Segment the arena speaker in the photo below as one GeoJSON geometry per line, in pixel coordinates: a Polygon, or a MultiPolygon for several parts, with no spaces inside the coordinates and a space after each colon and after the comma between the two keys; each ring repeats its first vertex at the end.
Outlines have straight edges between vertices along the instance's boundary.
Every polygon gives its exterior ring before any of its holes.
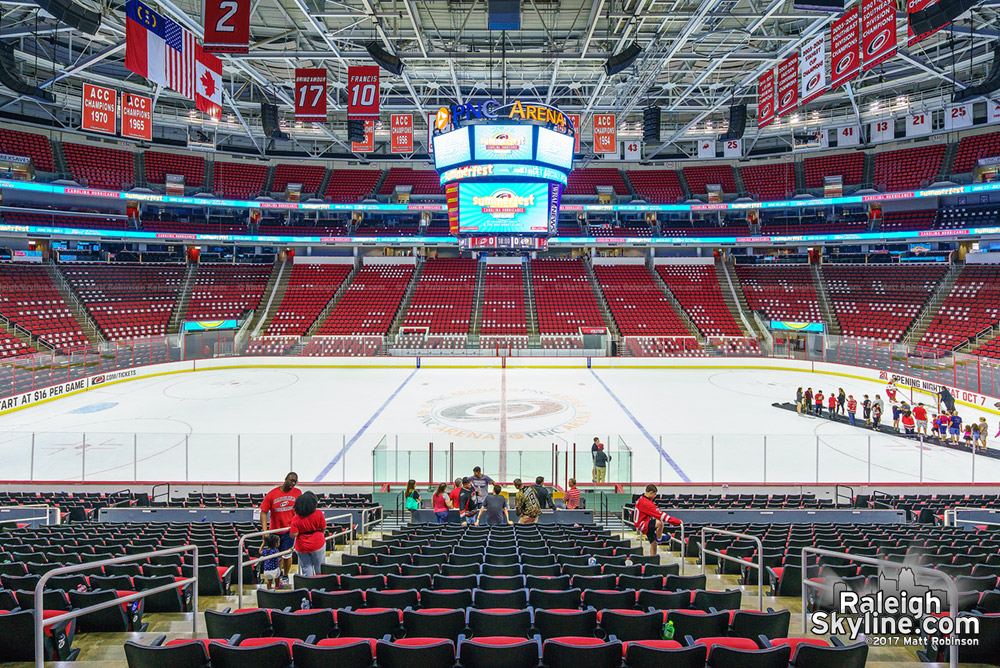
{"type": "Polygon", "coordinates": [[[747,104],[731,105],[730,112],[729,123],[727,132],[719,136],[719,141],[733,140],[742,138],[745,132],[747,104]]]}
{"type": "Polygon", "coordinates": [[[933,32],[949,24],[977,4],[980,0],[941,0],[920,11],[909,15],[909,23],[915,35],[925,35],[933,32]]]}
{"type": "Polygon", "coordinates": [[[359,143],[365,142],[364,119],[348,119],[348,141],[359,143]]]}
{"type": "Polygon", "coordinates": [[[370,41],[365,44],[366,50],[370,56],[380,67],[393,74],[400,75],[404,69],[405,65],[399,57],[389,52],[383,48],[375,41],[370,41]]]}
{"type": "Polygon", "coordinates": [[[27,83],[17,74],[17,67],[14,55],[14,45],[7,43],[0,43],[0,83],[19,95],[28,97],[40,102],[48,104],[55,104],[55,97],[53,93],[27,83]]]}
{"type": "Polygon", "coordinates": [[[846,2],[843,0],[795,0],[793,6],[795,10],[840,13],[844,11],[846,2]]]}
{"type": "Polygon", "coordinates": [[[267,139],[288,139],[288,135],[280,131],[280,126],[278,118],[278,106],[267,102],[262,102],[260,109],[264,134],[267,139]]]}
{"type": "Polygon", "coordinates": [[[59,21],[69,26],[88,34],[96,34],[101,24],[101,14],[76,4],[69,0],[31,0],[39,7],[59,21]]]}
{"type": "Polygon", "coordinates": [[[604,64],[604,69],[607,76],[612,76],[628,68],[643,51],[636,42],[632,42],[621,51],[613,55],[606,60],[604,64]]]}
{"type": "Polygon", "coordinates": [[[994,46],[994,55],[990,70],[986,78],[978,84],[955,92],[953,96],[953,102],[958,103],[967,101],[982,96],[986,96],[1000,88],[1000,40],[994,46]]]}
{"type": "Polygon", "coordinates": [[[657,106],[651,106],[643,109],[643,142],[661,142],[661,109],[657,106]]]}

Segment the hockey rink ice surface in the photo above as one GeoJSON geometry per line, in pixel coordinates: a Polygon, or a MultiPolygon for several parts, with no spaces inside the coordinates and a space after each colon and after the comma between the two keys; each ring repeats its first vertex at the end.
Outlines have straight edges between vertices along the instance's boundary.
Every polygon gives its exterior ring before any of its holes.
{"type": "MultiPolygon", "coordinates": [[[[797,386],[836,391],[839,386],[856,397],[885,393],[880,383],[795,371],[745,369],[433,369],[239,368],[152,377],[110,385],[0,416],[0,479],[80,480],[84,470],[88,481],[164,480],[278,482],[292,466],[304,482],[360,482],[384,476],[397,480],[426,475],[428,442],[435,443],[436,480],[445,477],[443,453],[454,442],[457,475],[469,475],[472,461],[497,461],[475,451],[508,452],[508,477],[550,475],[552,443],[564,453],[577,443],[577,478],[590,481],[589,448],[594,435],[606,442],[613,457],[623,457],[621,442],[630,447],[632,482],[917,482],[971,482],[994,482],[1000,481],[1000,461],[885,434],[878,434],[772,407],[773,402],[793,400],[797,386]],[[380,472],[373,469],[373,448],[385,438],[392,465],[380,472]]],[[[994,435],[998,416],[959,405],[965,422],[985,416],[994,435]]],[[[608,482],[620,481],[619,460],[612,459],[608,482]]]]}

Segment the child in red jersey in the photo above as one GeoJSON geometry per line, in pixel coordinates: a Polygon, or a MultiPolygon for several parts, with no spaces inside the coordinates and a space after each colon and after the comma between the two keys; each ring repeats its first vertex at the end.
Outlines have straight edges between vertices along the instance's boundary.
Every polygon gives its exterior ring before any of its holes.
{"type": "Polygon", "coordinates": [[[815,415],[822,418],[822,412],[823,412],[825,396],[821,390],[817,390],[814,396],[815,408],[815,415]]]}
{"type": "Polygon", "coordinates": [[[850,423],[854,427],[856,424],[856,413],[858,405],[858,402],[854,399],[853,395],[849,395],[847,401],[847,412],[850,423]]]}
{"type": "Polygon", "coordinates": [[[838,403],[838,399],[836,394],[832,393],[828,396],[828,408],[829,412],[828,419],[835,419],[838,403]]]}
{"type": "Polygon", "coordinates": [[[642,497],[638,497],[635,507],[635,525],[638,532],[645,535],[651,544],[651,555],[656,555],[659,541],[661,540],[665,524],[678,525],[682,523],[679,519],[671,516],[659,509],[653,501],[657,493],[657,487],[652,484],[648,484],[642,497]]]}

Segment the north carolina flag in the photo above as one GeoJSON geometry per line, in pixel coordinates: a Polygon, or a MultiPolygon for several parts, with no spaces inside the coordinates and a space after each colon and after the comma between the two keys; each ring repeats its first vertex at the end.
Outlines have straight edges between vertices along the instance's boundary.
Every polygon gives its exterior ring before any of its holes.
{"type": "Polygon", "coordinates": [[[128,0],[126,7],[126,53],[125,64],[128,69],[152,82],[174,90],[189,99],[194,99],[195,47],[196,43],[193,34],[170,19],[160,15],[138,0],[128,0]]]}
{"type": "Polygon", "coordinates": [[[221,118],[222,88],[222,64],[219,58],[203,50],[200,44],[196,46],[196,70],[195,74],[196,86],[195,100],[197,109],[201,110],[217,121],[221,118]]]}

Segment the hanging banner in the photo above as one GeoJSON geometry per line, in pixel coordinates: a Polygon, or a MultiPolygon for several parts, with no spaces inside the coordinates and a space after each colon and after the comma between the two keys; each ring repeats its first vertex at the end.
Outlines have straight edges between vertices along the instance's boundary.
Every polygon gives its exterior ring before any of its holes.
{"type": "Polygon", "coordinates": [[[946,106],[945,111],[945,130],[950,131],[971,128],[973,124],[973,118],[972,113],[974,104],[970,103],[951,105],[946,106]]]}
{"type": "Polygon", "coordinates": [[[616,133],[616,116],[613,114],[595,114],[593,117],[593,144],[595,153],[604,154],[617,154],[618,152],[616,133]]]}
{"type": "Polygon", "coordinates": [[[222,92],[222,68],[221,59],[203,50],[200,45],[196,45],[196,83],[195,94],[196,108],[202,111],[217,122],[221,118],[222,92]]]}
{"type": "Polygon", "coordinates": [[[348,119],[378,117],[380,112],[379,81],[380,71],[378,65],[371,66],[349,66],[348,71],[347,93],[348,99],[348,119]]]}
{"type": "Polygon", "coordinates": [[[121,133],[123,137],[151,141],[152,137],[152,98],[123,92],[121,110],[121,133]]]}
{"type": "Polygon", "coordinates": [[[758,78],[758,128],[763,129],[774,120],[775,112],[774,100],[775,76],[774,69],[770,69],[758,78]]]}
{"type": "Polygon", "coordinates": [[[714,159],[716,156],[716,142],[713,140],[708,140],[704,139],[698,141],[698,149],[697,154],[698,158],[714,159]]]}
{"type": "Polygon", "coordinates": [[[927,112],[922,111],[913,113],[907,115],[906,120],[906,130],[905,134],[906,138],[916,137],[926,135],[931,133],[931,114],[927,112]]]}
{"type": "Polygon", "coordinates": [[[391,152],[408,154],[413,152],[413,118],[412,114],[391,114],[391,152]]]}
{"type": "Polygon", "coordinates": [[[110,88],[84,83],[83,88],[81,129],[88,131],[98,132],[106,134],[116,134],[117,112],[117,91],[110,88]]]}
{"type": "Polygon", "coordinates": [[[801,87],[800,96],[801,104],[805,104],[822,95],[826,88],[825,35],[821,34],[806,44],[802,51],[801,76],[801,87]]]}
{"type": "Polygon", "coordinates": [[[849,126],[845,127],[833,129],[837,137],[839,147],[852,146],[856,146],[860,144],[859,130],[857,126],[849,126]]]}
{"type": "Polygon", "coordinates": [[[907,45],[912,45],[927,37],[932,34],[937,30],[950,24],[950,22],[942,25],[937,29],[920,34],[915,33],[913,27],[913,14],[924,10],[933,5],[937,4],[938,0],[908,0],[907,7],[907,24],[908,32],[907,45]]]}
{"type": "Polygon", "coordinates": [[[799,54],[795,53],[780,63],[777,68],[777,115],[781,117],[793,111],[798,106],[798,66],[799,54]]]}
{"type": "Polygon", "coordinates": [[[875,121],[869,124],[870,142],[883,142],[895,140],[895,125],[892,119],[875,121]]]}
{"type": "Polygon", "coordinates": [[[1000,100],[995,100],[989,99],[986,101],[987,109],[987,123],[991,124],[1000,123],[1000,100]]]}
{"type": "Polygon", "coordinates": [[[725,140],[723,143],[723,154],[725,158],[738,158],[742,157],[742,139],[737,139],[733,140],[725,140]]]}
{"type": "Polygon", "coordinates": [[[862,69],[867,71],[895,54],[897,47],[896,14],[896,7],[895,0],[862,0],[861,9],[862,51],[862,69]]]}
{"type": "Polygon", "coordinates": [[[251,0],[203,0],[204,42],[202,48],[209,53],[236,53],[245,54],[249,52],[251,0]]]}
{"type": "Polygon", "coordinates": [[[325,122],[327,118],[327,70],[323,68],[296,68],[294,82],[295,108],[295,121],[325,122]]]}
{"type": "Polygon", "coordinates": [[[574,138],[575,142],[574,147],[574,153],[576,154],[580,153],[581,140],[580,123],[580,114],[569,114],[570,121],[574,130],[574,138]]]}
{"type": "Polygon", "coordinates": [[[435,113],[426,114],[427,132],[427,151],[428,155],[433,155],[434,152],[433,147],[433,132],[436,115],[435,113]]]}
{"type": "Polygon", "coordinates": [[[638,140],[624,141],[624,160],[636,162],[640,161],[641,157],[641,144],[638,140]]]}
{"type": "Polygon", "coordinates": [[[366,153],[374,151],[374,133],[375,123],[374,119],[366,119],[364,122],[364,127],[365,137],[364,141],[360,143],[356,142],[352,142],[352,151],[355,153],[366,153]]]}
{"type": "Polygon", "coordinates": [[[832,24],[831,31],[831,87],[836,88],[848,82],[858,75],[860,69],[859,48],[860,34],[859,15],[858,8],[856,7],[845,13],[832,24]]]}

